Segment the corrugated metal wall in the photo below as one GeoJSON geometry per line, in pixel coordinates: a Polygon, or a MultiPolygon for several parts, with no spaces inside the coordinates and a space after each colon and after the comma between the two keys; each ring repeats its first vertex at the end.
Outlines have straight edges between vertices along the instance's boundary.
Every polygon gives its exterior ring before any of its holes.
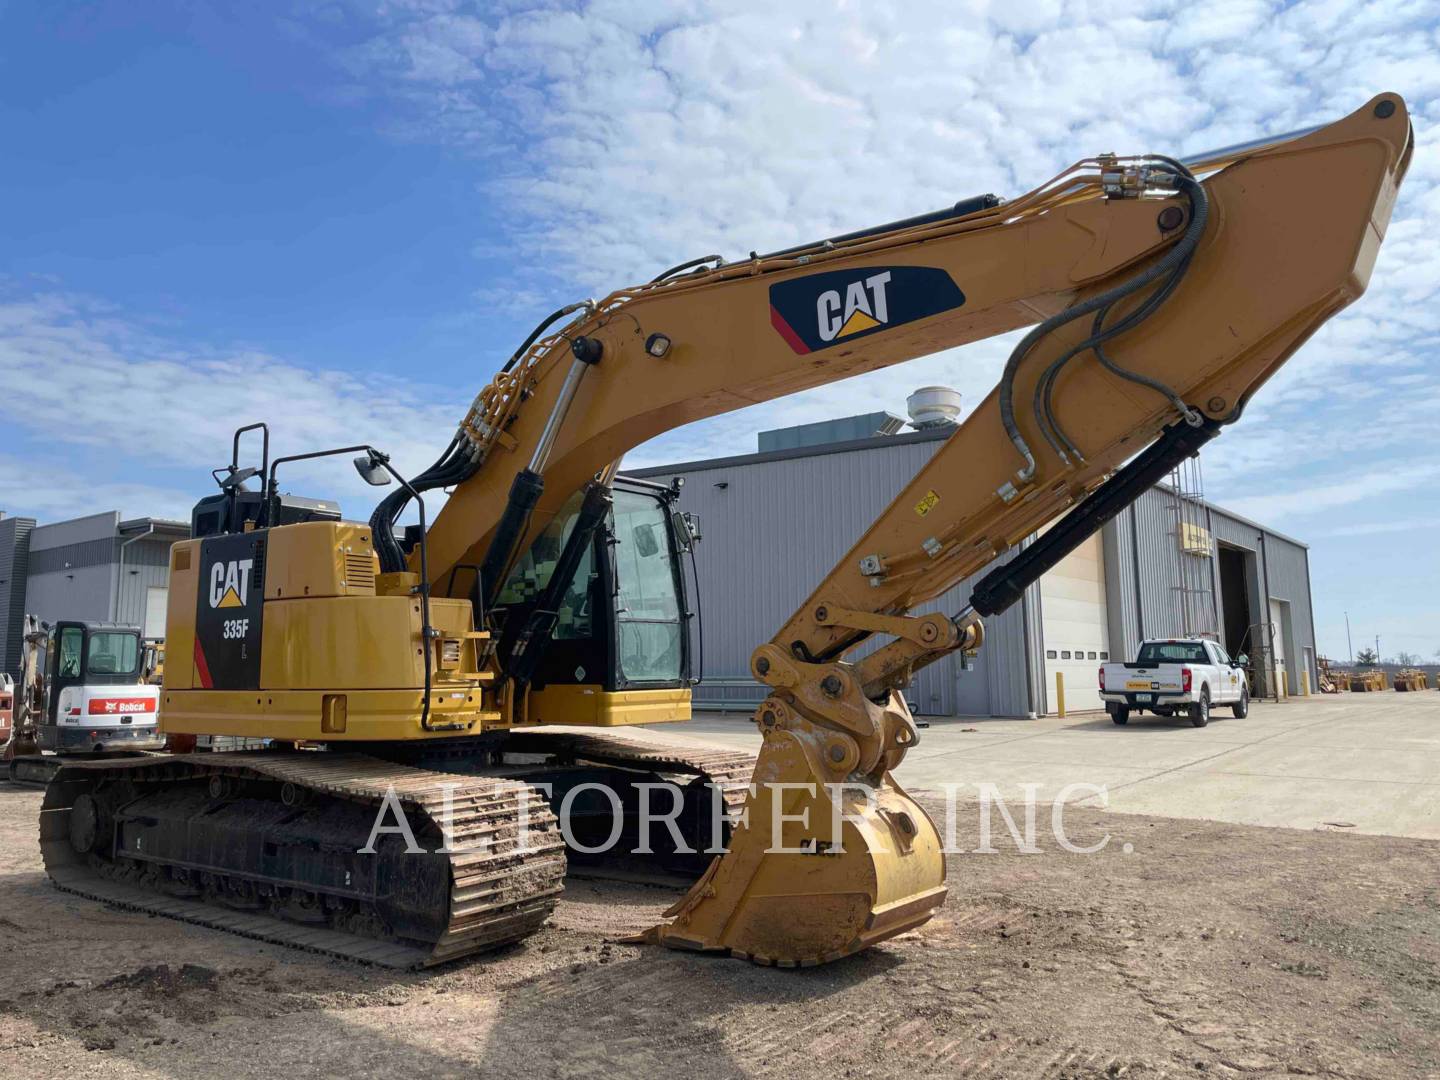
{"type": "Polygon", "coordinates": [[[173,541],[145,539],[132,543],[125,549],[123,569],[121,574],[116,621],[144,627],[147,591],[152,587],[168,587],[170,549],[173,541]]]}
{"type": "Polygon", "coordinates": [[[115,586],[114,565],[108,562],[88,566],[71,568],[43,574],[31,574],[27,582],[26,611],[45,622],[52,623],[60,619],[107,621],[110,617],[113,592],[115,586]]]}
{"type": "Polygon", "coordinates": [[[19,674],[20,639],[23,633],[28,567],[29,538],[35,526],[35,519],[21,517],[0,518],[0,670],[16,678],[19,674]]]}
{"type": "Polygon", "coordinates": [[[1102,528],[1102,538],[1110,651],[1112,659],[1128,659],[1137,653],[1142,637],[1139,613],[1137,565],[1134,559],[1136,516],[1133,504],[1102,528]]]}
{"type": "Polygon", "coordinates": [[[46,623],[62,619],[110,620],[115,586],[114,563],[118,541],[116,537],[120,514],[111,511],[36,527],[31,535],[31,547],[26,594],[26,610],[46,623]]]}
{"type": "Polygon", "coordinates": [[[108,540],[117,534],[121,515],[116,511],[109,511],[36,527],[32,535],[32,551],[37,552],[97,540],[108,540]]]}
{"type": "MultiPolygon", "coordinates": [[[[1112,654],[1132,656],[1142,638],[1178,635],[1183,631],[1181,609],[1176,596],[1176,559],[1197,557],[1177,555],[1171,494],[1165,487],[1147,491],[1138,501],[1105,527],[1104,538],[1112,654]]],[[[1319,685],[1314,663],[1314,640],[1307,550],[1304,545],[1217,507],[1206,505],[1207,523],[1213,539],[1254,555],[1254,574],[1248,585],[1252,623],[1267,618],[1267,597],[1289,604],[1290,623],[1284,651],[1296,673],[1301,662],[1310,670],[1310,687],[1319,685]]],[[[1218,543],[1209,560],[1210,601],[1214,608],[1214,626],[1225,626],[1219,571],[1218,543]]]]}
{"type": "MultiPolygon", "coordinates": [[[[680,506],[700,516],[704,540],[697,551],[705,629],[705,683],[695,694],[699,704],[733,703],[739,708],[757,703],[764,694],[747,672],[752,648],[769,638],[902,487],[939,448],[941,436],[908,434],[834,446],[633,471],[657,482],[684,477],[680,506]]],[[[1213,608],[1213,626],[1223,626],[1217,549],[1209,557],[1177,554],[1171,496],[1167,488],[1155,488],[1104,527],[1102,537],[1110,653],[1117,658],[1133,656],[1142,638],[1178,635],[1183,629],[1176,559],[1201,559],[1207,563],[1209,590],[1203,597],[1213,608]]],[[[1047,708],[1039,589],[1031,587],[1022,604],[987,622],[986,644],[968,672],[956,656],[923,669],[906,695],[913,709],[920,714],[1021,716],[1047,708]]],[[[1313,633],[1305,546],[1213,507],[1207,507],[1213,537],[1257,554],[1252,611],[1262,611],[1261,592],[1290,604],[1290,634],[1285,654],[1313,663],[1313,633]]],[[[968,600],[970,580],[920,611],[957,612],[968,600]]]]}
{"type": "MultiPolygon", "coordinates": [[[[705,682],[695,692],[699,704],[735,703],[737,708],[758,703],[764,694],[748,673],[752,649],[770,638],[940,445],[940,438],[909,436],[878,439],[851,450],[794,455],[758,460],[756,456],[633,472],[656,481],[685,478],[679,506],[699,516],[704,538],[697,550],[705,637],[705,682]]],[[[1034,605],[1028,601],[987,622],[986,643],[967,672],[955,656],[919,671],[906,696],[914,712],[931,715],[1024,715],[1032,710],[1036,683],[1027,648],[1027,613],[1036,625],[1034,605]]],[[[969,580],[917,611],[961,611],[969,595],[969,580]]],[[[868,644],[850,655],[861,657],[879,644],[868,644]]]]}
{"type": "Polygon", "coordinates": [[[7,599],[19,614],[29,613],[47,622],[63,619],[113,620],[144,627],[148,589],[168,586],[169,550],[176,534],[172,525],[159,537],[143,537],[143,520],[119,536],[120,515],[113,511],[37,527],[28,519],[0,519],[0,566],[5,554],[5,530],[11,521],[28,523],[28,563],[9,577],[20,583],[17,589],[7,582],[0,593],[0,614],[7,599]]]}

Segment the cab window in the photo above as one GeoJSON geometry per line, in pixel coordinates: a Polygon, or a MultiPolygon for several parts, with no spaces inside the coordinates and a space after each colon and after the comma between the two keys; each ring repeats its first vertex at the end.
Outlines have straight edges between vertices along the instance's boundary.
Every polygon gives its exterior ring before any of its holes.
{"type": "Polygon", "coordinates": [[[638,493],[616,490],[614,506],[613,547],[617,590],[616,603],[617,643],[620,673],[627,682],[675,682],[680,678],[682,662],[682,625],[679,595],[664,506],[659,500],[638,493]]]}
{"type": "Polygon", "coordinates": [[[138,667],[139,653],[139,639],[137,634],[121,632],[96,632],[91,635],[87,672],[93,675],[123,675],[135,673],[138,667]]]}
{"type": "Polygon", "coordinates": [[[84,631],[78,627],[67,627],[61,631],[58,655],[57,676],[63,678],[76,678],[80,677],[84,637],[84,631]]]}
{"type": "Polygon", "coordinates": [[[1205,648],[1201,642],[1150,642],[1142,645],[1136,661],[1143,664],[1154,664],[1180,662],[1199,663],[1207,663],[1205,648]]]}

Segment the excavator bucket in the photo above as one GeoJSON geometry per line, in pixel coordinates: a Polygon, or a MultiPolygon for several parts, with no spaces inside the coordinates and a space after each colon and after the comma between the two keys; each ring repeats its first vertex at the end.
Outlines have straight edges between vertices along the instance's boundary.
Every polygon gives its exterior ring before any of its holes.
{"type": "Polygon", "coordinates": [[[821,733],[767,729],[743,817],[733,830],[728,852],[714,861],[688,894],[665,914],[673,921],[650,929],[641,939],[679,949],[725,953],[760,964],[787,967],[819,965],[853,953],[925,923],[946,900],[945,863],[940,835],[927,813],[884,770],[878,781],[826,768],[813,752],[825,744],[821,733]]]}

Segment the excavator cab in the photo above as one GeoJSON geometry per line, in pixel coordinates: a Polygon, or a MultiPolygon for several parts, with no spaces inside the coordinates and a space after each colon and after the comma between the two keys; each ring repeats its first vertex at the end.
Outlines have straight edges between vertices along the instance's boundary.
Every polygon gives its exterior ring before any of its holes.
{"type": "MultiPolygon", "coordinates": [[[[695,543],[694,521],[674,509],[679,489],[619,476],[613,483],[611,509],[585,549],[557,604],[553,632],[535,669],[531,693],[543,700],[573,697],[568,689],[546,696],[549,689],[586,687],[591,697],[640,690],[688,690],[698,669],[689,625],[699,614],[691,609],[682,559],[695,543]]],[[[505,646],[504,628],[522,623],[546,591],[580,515],[582,496],[577,492],[524,552],[506,579],[487,618],[505,646]]]]}

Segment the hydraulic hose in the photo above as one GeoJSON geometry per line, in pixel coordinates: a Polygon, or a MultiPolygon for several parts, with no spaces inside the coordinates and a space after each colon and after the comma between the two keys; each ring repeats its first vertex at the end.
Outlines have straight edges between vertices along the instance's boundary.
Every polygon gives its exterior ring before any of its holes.
{"type": "MultiPolygon", "coordinates": [[[[376,552],[379,557],[382,572],[395,572],[404,570],[406,565],[405,554],[394,535],[394,525],[410,500],[410,493],[403,489],[398,489],[381,500],[369,520],[376,552]]],[[[472,460],[465,442],[458,433],[438,460],[413,480],[411,486],[418,493],[459,483],[471,476],[479,462],[472,460]]]]}
{"type": "MultiPolygon", "coordinates": [[[[1183,237],[1159,259],[1126,281],[1088,298],[1043,321],[1027,333],[1008,358],[1000,383],[999,402],[1002,423],[1007,435],[1026,463],[1014,478],[1020,483],[1027,483],[1033,478],[1036,468],[1035,458],[1015,419],[1014,400],[1014,379],[1021,364],[1038,342],[1059,328],[1083,316],[1102,311],[1147,285],[1174,271],[1189,259],[1204,228],[1208,213],[1208,203],[1201,187],[1179,163],[1167,158],[1154,157],[1171,169],[1191,199],[1191,220],[1183,237]]],[[[1127,329],[1134,325],[1126,319],[1113,330],[1118,333],[1122,324],[1127,329]]],[[[1074,352],[1093,346],[1083,342],[1074,352]]]]}
{"type": "Polygon", "coordinates": [[[712,254],[683,262],[669,268],[651,280],[650,284],[658,284],[682,272],[714,263],[716,269],[723,264],[723,257],[718,254],[712,254]]]}
{"type": "Polygon", "coordinates": [[[1208,220],[1208,197],[1203,188],[1179,163],[1167,158],[1156,159],[1176,169],[1176,185],[1185,192],[1191,208],[1190,223],[1172,252],[1180,256],[1169,276],[1135,309],[1107,330],[1103,323],[1112,308],[1107,306],[1096,313],[1090,337],[1065,352],[1048,367],[1038,386],[1034,404],[1036,420],[1047,440],[1063,460],[1084,457],[1061,428],[1053,413],[1053,389],[1060,370],[1077,355],[1090,348],[1105,368],[1117,376],[1147,387],[1167,398],[1180,415],[1194,427],[1200,420],[1199,414],[1190,409],[1172,388],[1160,381],[1122,367],[1104,352],[1103,343],[1137,326],[1157,310],[1183,279],[1208,220]]]}
{"type": "Polygon", "coordinates": [[[559,319],[582,309],[592,312],[595,308],[595,301],[588,299],[565,306],[556,310],[540,322],[500,370],[501,374],[509,372],[518,361],[550,325],[559,319]]]}

